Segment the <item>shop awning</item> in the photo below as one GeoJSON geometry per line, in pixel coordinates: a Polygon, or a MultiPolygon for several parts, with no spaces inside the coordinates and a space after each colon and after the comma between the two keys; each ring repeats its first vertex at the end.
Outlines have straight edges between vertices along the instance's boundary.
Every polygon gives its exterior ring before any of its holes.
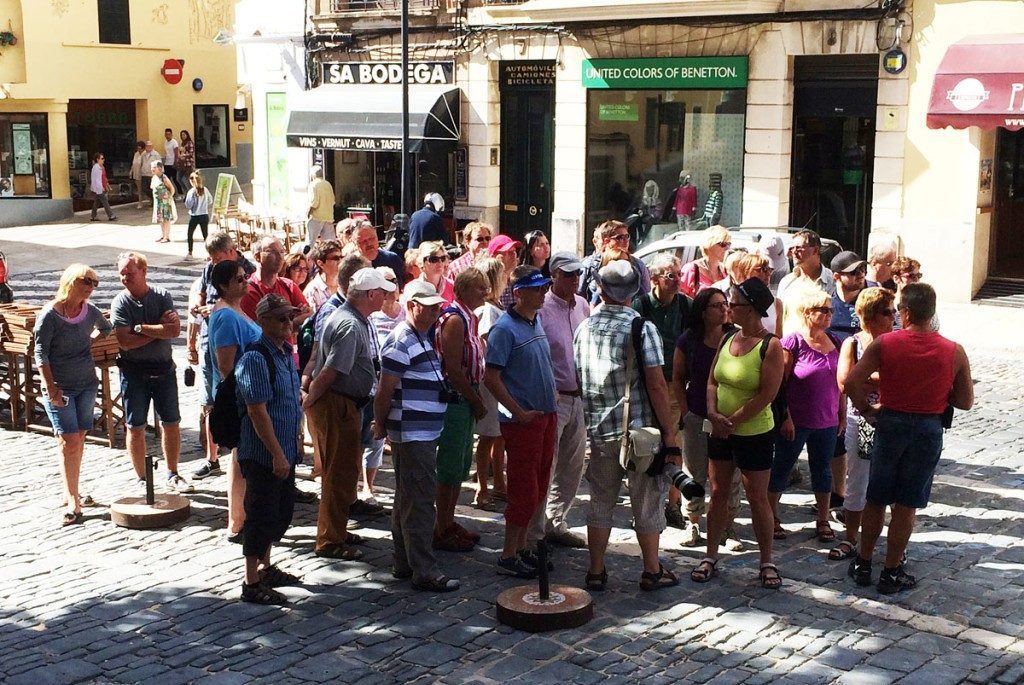
{"type": "MultiPolygon", "coordinates": [[[[362,85],[344,86],[326,85],[302,93],[290,99],[290,112],[287,130],[287,144],[291,147],[373,151],[400,151],[402,135],[402,99],[400,86],[394,85],[362,85]]],[[[460,138],[460,90],[456,88],[439,89],[414,86],[409,90],[409,130],[411,151],[418,151],[425,140],[456,141],[460,138]]]]}
{"type": "Polygon", "coordinates": [[[974,126],[989,129],[1000,127],[1015,131],[1024,128],[1024,34],[973,36],[961,40],[948,48],[935,77],[927,117],[927,125],[931,128],[953,127],[959,129],[974,126]]]}

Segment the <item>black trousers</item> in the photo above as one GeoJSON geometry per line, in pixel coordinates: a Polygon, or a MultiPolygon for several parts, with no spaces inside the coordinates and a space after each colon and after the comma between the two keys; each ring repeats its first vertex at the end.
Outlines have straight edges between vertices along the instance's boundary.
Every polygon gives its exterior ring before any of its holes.
{"type": "Polygon", "coordinates": [[[243,504],[246,517],[244,528],[243,556],[262,558],[267,552],[271,544],[279,541],[290,526],[293,516],[295,500],[295,483],[294,466],[290,470],[288,477],[284,479],[277,478],[270,467],[248,460],[243,460],[238,462],[242,475],[246,482],[246,491],[243,504]]]}

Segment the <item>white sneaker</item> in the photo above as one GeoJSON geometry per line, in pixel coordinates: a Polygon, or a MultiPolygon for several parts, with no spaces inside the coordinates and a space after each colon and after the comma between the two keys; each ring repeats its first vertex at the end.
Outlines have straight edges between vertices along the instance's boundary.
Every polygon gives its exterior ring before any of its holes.
{"type": "Polygon", "coordinates": [[[699,545],[701,539],[699,525],[695,523],[690,522],[684,530],[682,542],[682,546],[687,547],[695,547],[699,545]]]}
{"type": "Polygon", "coordinates": [[[744,543],[739,538],[734,528],[729,527],[723,535],[722,543],[728,551],[738,552],[743,551],[745,547],[744,543]]]}
{"type": "Polygon", "coordinates": [[[194,486],[176,473],[169,474],[167,481],[167,485],[168,489],[180,493],[189,493],[194,491],[194,486]]]}

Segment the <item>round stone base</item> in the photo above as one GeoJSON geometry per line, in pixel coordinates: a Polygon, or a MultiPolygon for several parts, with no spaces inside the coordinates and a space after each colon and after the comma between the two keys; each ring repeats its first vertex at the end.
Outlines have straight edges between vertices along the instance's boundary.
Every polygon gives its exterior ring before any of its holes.
{"type": "Polygon", "coordinates": [[[149,529],[166,527],[184,520],[190,515],[190,503],[188,499],[178,494],[167,494],[159,493],[154,495],[154,505],[147,504],[145,496],[124,497],[113,502],[110,507],[111,519],[115,525],[133,529],[149,529]]]}
{"type": "Polygon", "coordinates": [[[502,623],[526,632],[541,632],[579,627],[593,618],[593,606],[591,596],[585,590],[569,586],[552,584],[550,588],[548,601],[541,600],[537,585],[519,586],[502,592],[497,599],[497,618],[502,623]]]}

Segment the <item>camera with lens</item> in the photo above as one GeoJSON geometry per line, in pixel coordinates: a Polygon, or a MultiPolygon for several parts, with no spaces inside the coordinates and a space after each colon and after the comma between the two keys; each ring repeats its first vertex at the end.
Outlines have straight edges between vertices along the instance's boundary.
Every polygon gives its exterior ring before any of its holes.
{"type": "Polygon", "coordinates": [[[663,476],[681,492],[682,496],[688,500],[705,497],[705,489],[702,484],[695,480],[678,465],[666,461],[666,457],[671,455],[678,456],[682,454],[678,448],[670,448],[662,447],[657,454],[646,471],[647,475],[652,477],[663,476]]]}
{"type": "Polygon", "coordinates": [[[462,396],[447,383],[445,383],[439,393],[439,399],[442,403],[449,404],[458,404],[462,402],[462,396]]]}

